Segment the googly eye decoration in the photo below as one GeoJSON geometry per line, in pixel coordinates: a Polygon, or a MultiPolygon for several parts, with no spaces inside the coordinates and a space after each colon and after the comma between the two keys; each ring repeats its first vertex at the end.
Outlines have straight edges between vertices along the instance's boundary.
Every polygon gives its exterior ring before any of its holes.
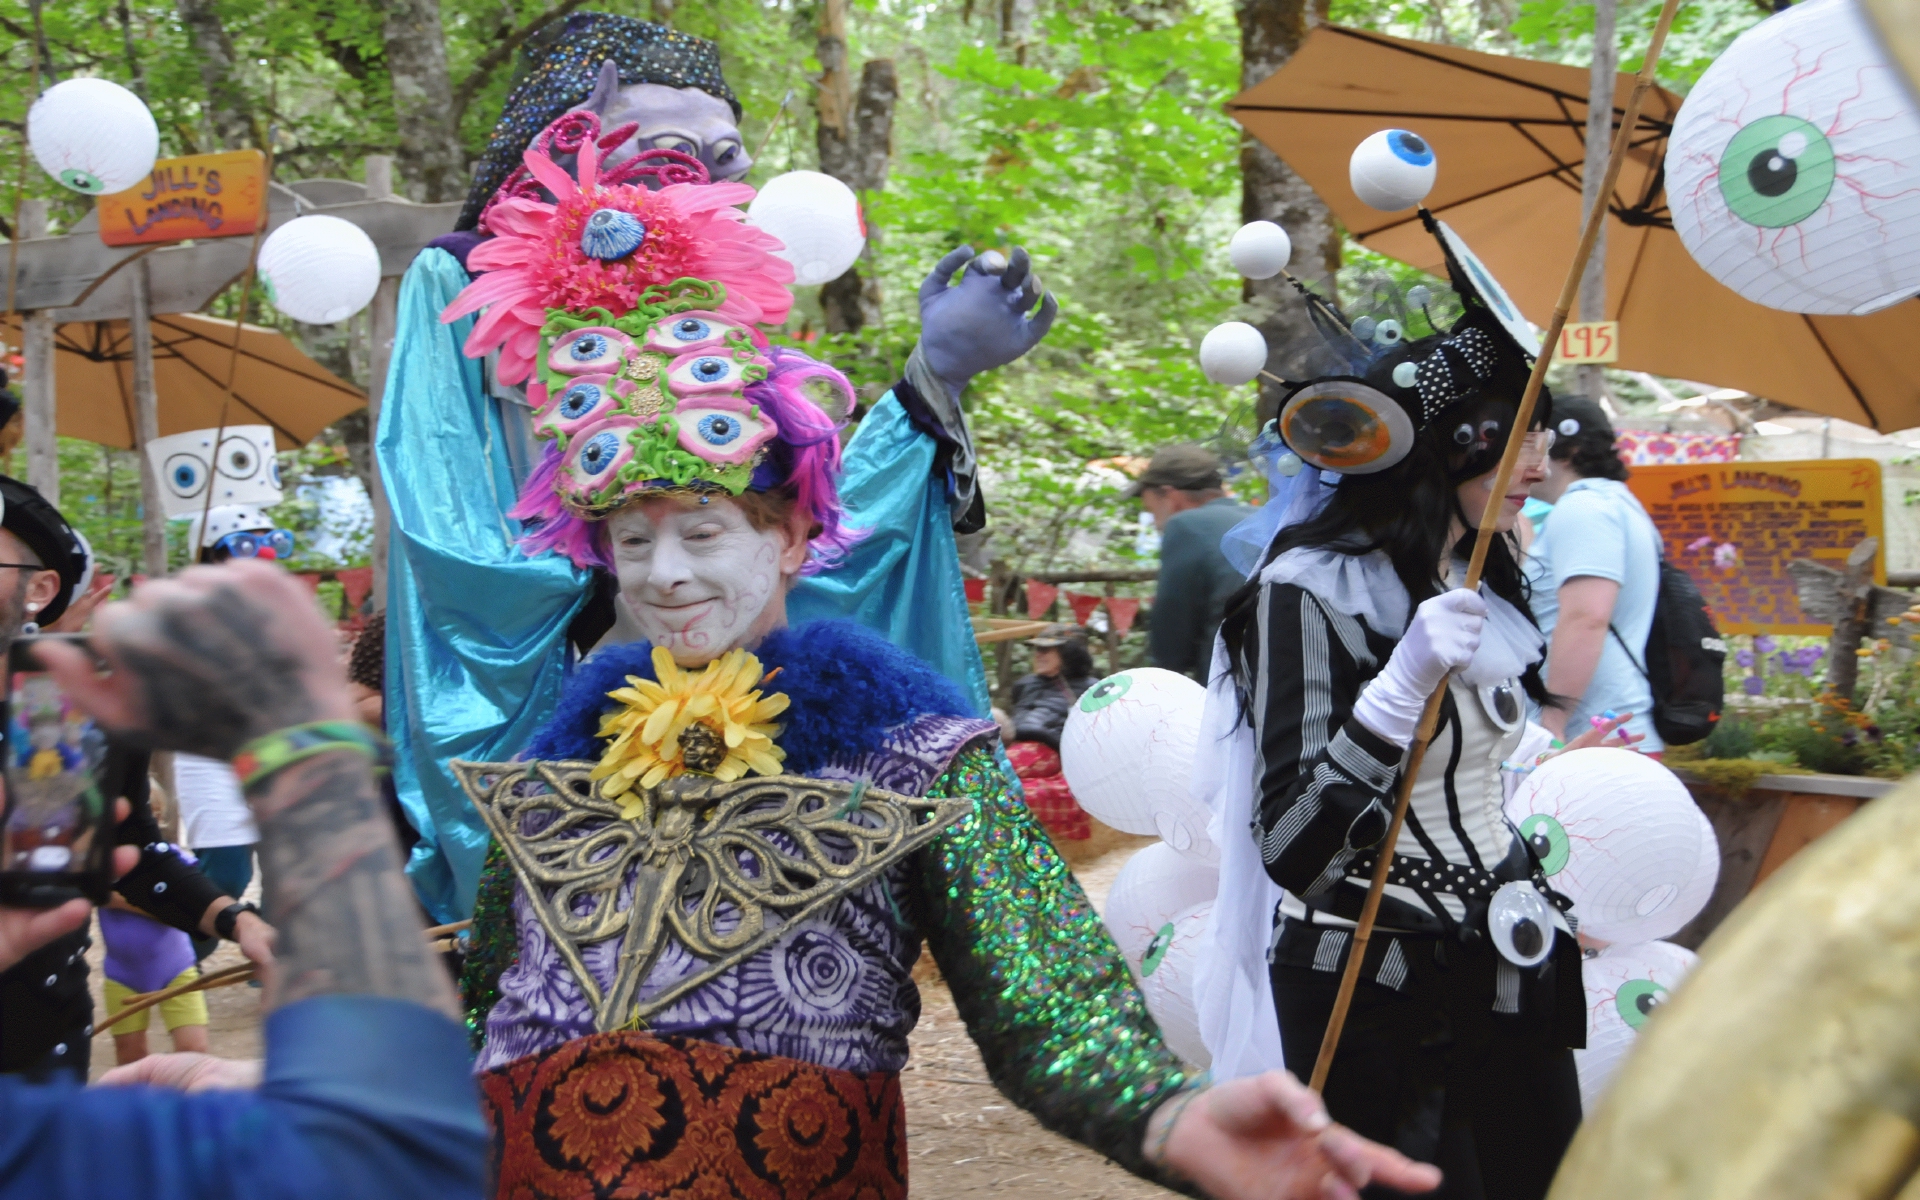
{"type": "Polygon", "coordinates": [[[754,453],[777,435],[778,427],[763,415],[753,415],[744,408],[711,408],[683,405],[673,414],[677,423],[679,445],[711,463],[736,464],[748,460],[754,453]]]}
{"type": "Polygon", "coordinates": [[[1582,979],[1588,1017],[1586,1048],[1574,1051],[1583,1105],[1589,1111],[1599,1102],[1642,1031],[1672,999],[1699,960],[1690,950],[1659,940],[1636,944],[1611,946],[1582,962],[1582,979]]]}
{"type": "Polygon", "coordinates": [[[1557,755],[1526,776],[1504,807],[1507,818],[1545,864],[1558,860],[1551,886],[1572,899],[1581,934],[1595,942],[1628,944],[1673,936],[1704,909],[1719,874],[1718,841],[1681,781],[1661,764],[1631,750],[1592,748],[1557,755]]]}
{"type": "Polygon", "coordinates": [[[154,439],[147,446],[148,459],[160,480],[162,508],[169,518],[198,517],[208,505],[207,490],[211,479],[213,507],[239,505],[263,507],[281,503],[283,496],[276,455],[277,450],[273,428],[265,425],[227,425],[216,452],[213,440],[223,432],[216,429],[197,430],[154,439]]]}
{"type": "Polygon", "coordinates": [[[1579,421],[1573,418],[1567,418],[1558,423],[1557,431],[1561,437],[1572,437],[1578,434],[1581,428],[1579,421]]]}
{"type": "Polygon", "coordinates": [[[1489,933],[1496,951],[1516,966],[1529,967],[1542,963],[1551,953],[1557,932],[1552,907],[1531,882],[1517,881],[1503,884],[1490,903],[1487,917],[1489,933]]]}
{"type": "Polygon", "coordinates": [[[1352,321],[1350,328],[1354,336],[1363,342],[1372,340],[1379,323],[1372,316],[1360,316],[1352,321]]]}
{"type": "Polygon", "coordinates": [[[609,327],[588,327],[570,332],[555,340],[548,354],[548,367],[562,375],[588,375],[617,371],[626,351],[634,345],[628,335],[609,327]]]}
{"type": "Polygon", "coordinates": [[[720,351],[726,349],[728,335],[738,329],[747,328],[709,312],[685,312],[659,321],[649,329],[644,344],[647,350],[662,352],[674,357],[697,351],[720,351]]]}
{"type": "Polygon", "coordinates": [[[1669,203],[1675,228],[1693,259],[1714,278],[1749,300],[1780,310],[1816,314],[1866,314],[1920,293],[1920,114],[1855,0],[1805,0],[1747,30],[1702,76],[1677,115],[1666,159],[1669,203]]]}
{"type": "Polygon", "coordinates": [[[1419,363],[1409,361],[1396,364],[1391,377],[1395,385],[1402,388],[1413,388],[1417,382],[1419,370],[1419,363]]]}
{"type": "Polygon", "coordinates": [[[1290,394],[1282,408],[1277,427],[1286,444],[1307,463],[1335,473],[1359,475],[1384,471],[1402,460],[1413,447],[1416,431],[1406,409],[1387,395],[1355,379],[1330,379],[1314,382],[1290,394]]]}
{"type": "Polygon", "coordinates": [[[1437,158],[1430,144],[1418,134],[1404,129],[1387,129],[1368,136],[1354,151],[1350,160],[1350,183],[1355,194],[1363,203],[1382,211],[1397,212],[1419,205],[1432,190],[1437,178],[1437,158]]]}
{"type": "Polygon", "coordinates": [[[1402,325],[1398,320],[1387,319],[1378,322],[1371,334],[1371,339],[1374,345],[1382,349],[1389,349],[1400,344],[1404,336],[1402,325]]]}
{"type": "Polygon", "coordinates": [[[1059,745],[1063,773],[1082,806],[1099,820],[1125,832],[1156,836],[1181,855],[1216,866],[1220,853],[1206,832],[1211,812],[1191,795],[1190,781],[1200,740],[1200,723],[1205,704],[1205,688],[1182,674],[1155,668],[1135,668],[1104,679],[1085,692],[1069,712],[1059,745]]]}

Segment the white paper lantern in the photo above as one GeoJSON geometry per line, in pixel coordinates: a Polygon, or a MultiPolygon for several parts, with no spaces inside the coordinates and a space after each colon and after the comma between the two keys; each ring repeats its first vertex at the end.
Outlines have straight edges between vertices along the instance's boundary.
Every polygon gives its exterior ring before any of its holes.
{"type": "Polygon", "coordinates": [[[1371,207],[1389,212],[1403,210],[1420,204],[1432,190],[1437,178],[1437,160],[1430,144],[1416,133],[1400,129],[1387,129],[1368,136],[1354,151],[1350,160],[1350,184],[1356,196],[1371,207]]]}
{"type": "Polygon", "coordinates": [[[778,253],[795,267],[794,286],[819,286],[840,277],[857,262],[866,245],[866,228],[857,195],[843,182],[823,173],[803,170],[779,175],[764,185],[747,208],[749,221],[778,238],[785,247],[778,253]]]}
{"type": "Polygon", "coordinates": [[[1216,897],[1219,881],[1217,868],[1178,854],[1162,842],[1142,847],[1125,862],[1109,888],[1102,916],[1117,945],[1137,974],[1148,943],[1175,914],[1216,897]]]}
{"type": "Polygon", "coordinates": [[[1583,961],[1582,976],[1588,1015],[1587,1046],[1574,1052],[1584,1110],[1590,1114],[1635,1043],[1639,1032],[1654,1009],[1666,1001],[1697,962],[1697,956],[1684,948],[1662,941],[1610,947],[1583,961]]]}
{"type": "Polygon", "coordinates": [[[1246,223],[1233,236],[1228,246],[1229,257],[1235,269],[1245,278],[1257,280],[1268,279],[1284,270],[1290,261],[1292,250],[1290,239],[1284,228],[1273,222],[1263,220],[1246,223]]]}
{"type": "Polygon", "coordinates": [[[1712,830],[1677,777],[1656,761],[1631,750],[1594,748],[1558,755],[1527,776],[1506,804],[1506,814],[1541,857],[1550,886],[1571,898],[1581,935],[1602,943],[1638,943],[1672,935],[1696,916],[1710,895],[1719,866],[1712,830]]]}
{"type": "Polygon", "coordinates": [[[1195,982],[1204,935],[1214,902],[1208,901],[1177,913],[1155,934],[1138,969],[1137,980],[1148,1009],[1159,1028],[1165,1044],[1188,1063],[1205,1070],[1212,1062],[1200,1032],[1195,992],[1195,982]]]}
{"type": "Polygon", "coordinates": [[[35,101],[28,114],[28,141],[37,161],[53,177],[69,188],[91,195],[111,194],[130,188],[147,177],[153,169],[159,149],[158,129],[152,114],[134,93],[105,79],[74,78],[52,86],[35,101]]]}
{"type": "Polygon", "coordinates": [[[343,321],[368,305],[378,289],[381,273],[379,252],[367,234],[356,225],[338,217],[311,214],[293,219],[273,231],[261,246],[258,268],[270,285],[273,304],[284,314],[304,323],[322,325],[343,321]]]}
{"type": "Polygon", "coordinates": [[[1690,254],[1710,275],[1748,299],[1780,310],[1817,314],[1865,314],[1920,293],[1920,188],[1914,187],[1916,147],[1920,147],[1920,114],[1855,0],[1805,0],[1747,30],[1702,76],[1677,115],[1666,158],[1667,194],[1675,228],[1690,254]]]}
{"type": "Polygon", "coordinates": [[[1105,678],[1084,693],[1070,711],[1060,741],[1061,768],[1078,802],[1094,817],[1123,832],[1158,836],[1176,851],[1203,862],[1218,863],[1219,851],[1206,834],[1211,812],[1192,797],[1190,783],[1206,696],[1204,687],[1180,673],[1154,668],[1137,668],[1105,678]]]}
{"type": "Polygon", "coordinates": [[[1232,386],[1243,384],[1253,379],[1265,366],[1268,356],[1268,347],[1263,335],[1255,326],[1242,322],[1226,322],[1210,330],[1203,339],[1199,351],[1199,359],[1204,374],[1214,383],[1232,386]]]}

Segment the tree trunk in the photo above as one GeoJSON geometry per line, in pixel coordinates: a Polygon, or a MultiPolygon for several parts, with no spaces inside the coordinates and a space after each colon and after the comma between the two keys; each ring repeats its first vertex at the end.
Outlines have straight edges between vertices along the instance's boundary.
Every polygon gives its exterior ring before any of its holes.
{"type": "Polygon", "coordinates": [[[206,115],[214,141],[223,149],[235,149],[262,142],[249,115],[249,107],[241,85],[234,47],[224,28],[215,0],[177,0],[177,9],[193,48],[206,96],[206,115]]]}
{"type": "MultiPolygon", "coordinates": [[[[1583,215],[1608,198],[1598,196],[1614,132],[1614,99],[1617,64],[1616,32],[1616,0],[1594,0],[1595,25],[1583,177],[1583,215]]],[[[1578,300],[1579,319],[1586,322],[1606,320],[1606,229],[1604,223],[1583,275],[1578,300]]],[[[1604,368],[1596,363],[1576,367],[1578,391],[1598,401],[1606,393],[1604,368]]]]}
{"type": "MultiPolygon", "coordinates": [[[[1262,143],[1243,130],[1239,155],[1243,179],[1242,221],[1271,220],[1287,230],[1294,248],[1289,270],[1304,282],[1321,285],[1328,296],[1335,296],[1336,273],[1341,263],[1341,233],[1331,214],[1309,185],[1262,143]]],[[[1327,20],[1327,0],[1237,0],[1236,13],[1241,32],[1242,88],[1250,87],[1268,78],[1289,60],[1312,27],[1327,20]]],[[[1266,337],[1272,351],[1267,369],[1284,378],[1296,378],[1306,370],[1308,356],[1320,341],[1292,285],[1277,277],[1243,284],[1243,298],[1256,309],[1250,319],[1266,337]]],[[[1277,386],[1263,380],[1258,411],[1261,421],[1276,415],[1281,392],[1277,386]]]]}
{"type": "Polygon", "coordinates": [[[450,118],[455,109],[449,78],[439,0],[385,0],[383,46],[391,83],[398,135],[398,160],[404,171],[403,195],[416,201],[439,202],[457,198],[466,184],[462,152],[450,118]]]}
{"type": "MultiPolygon", "coordinates": [[[[844,182],[856,192],[874,192],[885,186],[892,151],[891,132],[899,82],[891,59],[869,60],[862,68],[856,89],[848,62],[846,39],[847,0],[826,0],[822,5],[816,54],[824,69],[816,88],[817,145],[821,171],[844,182]]],[[[820,297],[828,333],[851,333],[881,321],[882,299],[878,278],[855,267],[821,288],[820,297]]],[[[878,232],[870,227],[863,263],[871,260],[878,232]]]]}
{"type": "MultiPolygon", "coordinates": [[[[56,434],[56,327],[52,311],[23,313],[23,350],[22,405],[24,417],[24,441],[27,454],[27,482],[54,506],[59,506],[59,467],[56,434]]],[[[42,198],[20,201],[18,236],[23,240],[48,236],[48,201],[42,198]]]]}
{"type": "Polygon", "coordinates": [[[142,500],[142,566],[148,578],[158,578],[168,574],[167,521],[161,497],[159,474],[148,452],[148,445],[159,436],[151,325],[151,287],[148,260],[132,262],[130,286],[132,303],[128,329],[133,353],[132,383],[142,500]]]}

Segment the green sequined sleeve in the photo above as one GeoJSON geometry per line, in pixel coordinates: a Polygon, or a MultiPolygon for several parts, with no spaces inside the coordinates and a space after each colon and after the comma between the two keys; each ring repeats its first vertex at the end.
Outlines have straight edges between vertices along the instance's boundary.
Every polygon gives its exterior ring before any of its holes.
{"type": "Polygon", "coordinates": [[[499,997],[499,976],[515,962],[518,953],[517,934],[512,907],[515,883],[513,871],[498,843],[491,843],[484,862],[473,919],[460,979],[463,1012],[471,1041],[476,1052],[483,1046],[486,1017],[499,997]]]}
{"type": "Polygon", "coordinates": [[[1027,806],[996,749],[976,746],[963,752],[927,794],[975,798],[975,810],[922,853],[915,901],[921,929],[996,1087],[1049,1128],[1099,1151],[1136,1173],[1164,1182],[1145,1161],[1142,1144],[1151,1111],[1188,1080],[1189,1069],[1164,1044],[1120,953],[1082,889],[1027,806]]]}

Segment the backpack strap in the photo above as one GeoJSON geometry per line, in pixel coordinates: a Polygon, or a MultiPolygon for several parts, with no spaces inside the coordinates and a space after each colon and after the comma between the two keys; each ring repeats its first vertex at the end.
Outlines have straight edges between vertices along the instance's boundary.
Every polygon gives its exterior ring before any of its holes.
{"type": "Polygon", "coordinates": [[[1609,623],[1609,631],[1612,635],[1637,671],[1651,684],[1651,679],[1646,668],[1638,661],[1634,657],[1628,645],[1615,626],[1609,623]]]}

